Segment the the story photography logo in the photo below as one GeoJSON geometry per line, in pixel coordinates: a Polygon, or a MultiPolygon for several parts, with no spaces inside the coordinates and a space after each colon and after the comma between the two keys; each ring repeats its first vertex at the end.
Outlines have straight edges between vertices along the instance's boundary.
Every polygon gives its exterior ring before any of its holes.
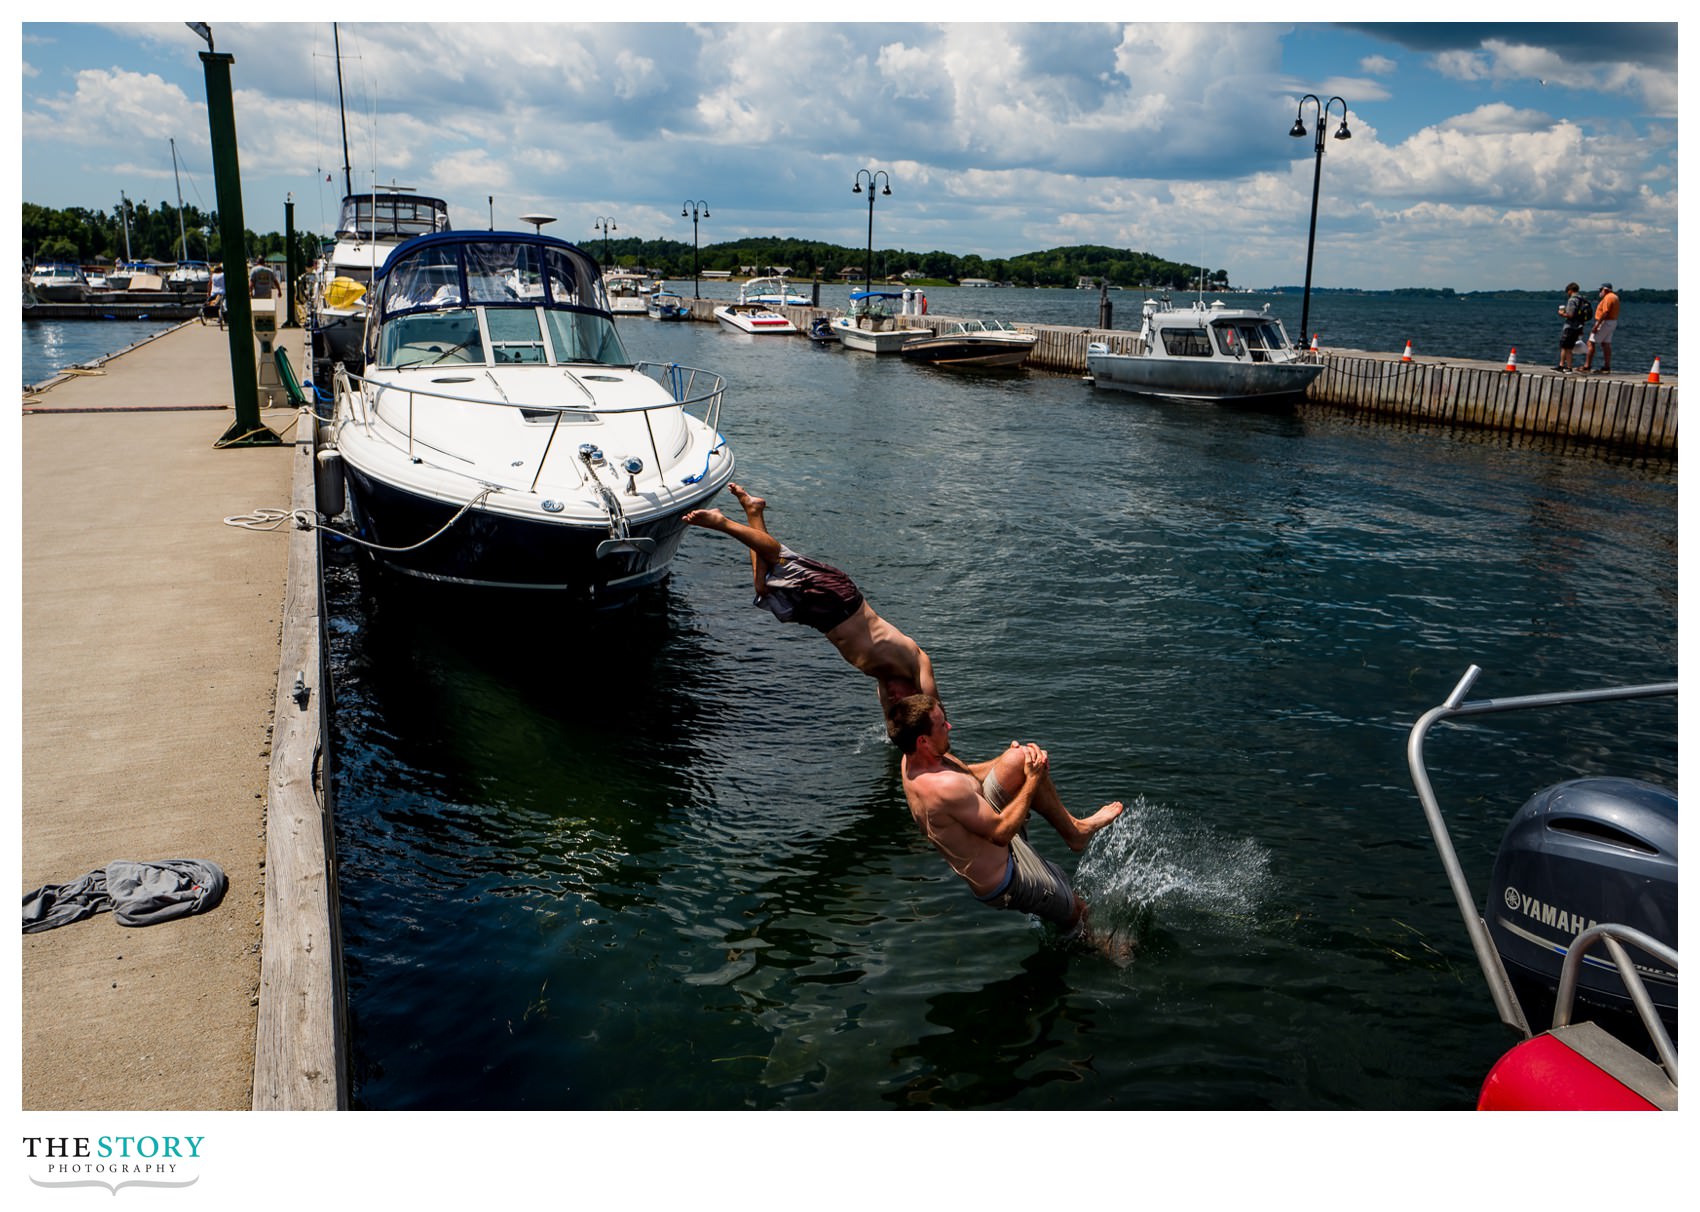
{"type": "Polygon", "coordinates": [[[24,1135],[21,1139],[21,1156],[30,1182],[37,1188],[67,1191],[80,1188],[102,1188],[114,1195],[131,1188],[187,1188],[197,1184],[206,1152],[205,1135],[105,1131],[94,1135],[24,1135]]]}

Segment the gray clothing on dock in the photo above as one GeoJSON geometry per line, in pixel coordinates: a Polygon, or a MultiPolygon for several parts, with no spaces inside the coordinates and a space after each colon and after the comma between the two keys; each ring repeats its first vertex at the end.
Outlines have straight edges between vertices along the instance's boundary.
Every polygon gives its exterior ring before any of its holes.
{"type": "Polygon", "coordinates": [[[69,884],[47,884],[23,897],[23,933],[34,933],[65,925],[110,909],[123,926],[145,926],[209,910],[219,903],[229,883],[221,867],[207,860],[175,859],[154,862],[115,860],[69,884]]]}

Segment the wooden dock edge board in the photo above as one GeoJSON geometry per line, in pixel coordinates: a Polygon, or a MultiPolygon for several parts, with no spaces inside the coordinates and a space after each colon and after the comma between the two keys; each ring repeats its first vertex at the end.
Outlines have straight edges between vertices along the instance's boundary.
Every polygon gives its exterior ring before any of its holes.
{"type": "MultiPolygon", "coordinates": [[[[320,532],[291,526],[267,808],[263,938],[255,1054],[253,1110],[341,1110],[349,1107],[346,1007],[336,879],[331,784],[322,764],[330,755],[320,532]]],[[[318,428],[310,407],[297,413],[291,509],[311,516],[316,506],[316,452],[318,428]]]]}

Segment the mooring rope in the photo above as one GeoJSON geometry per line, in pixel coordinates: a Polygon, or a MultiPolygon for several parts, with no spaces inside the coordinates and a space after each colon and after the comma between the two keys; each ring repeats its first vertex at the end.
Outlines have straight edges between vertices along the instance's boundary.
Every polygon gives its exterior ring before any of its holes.
{"type": "Polygon", "coordinates": [[[248,514],[232,515],[222,519],[226,525],[260,531],[275,531],[292,519],[298,528],[303,530],[324,529],[340,538],[377,552],[396,554],[413,551],[423,547],[445,533],[465,514],[497,490],[487,485],[468,501],[437,531],[414,544],[402,547],[389,547],[374,543],[332,526],[317,511],[268,509],[263,508],[248,514]]]}

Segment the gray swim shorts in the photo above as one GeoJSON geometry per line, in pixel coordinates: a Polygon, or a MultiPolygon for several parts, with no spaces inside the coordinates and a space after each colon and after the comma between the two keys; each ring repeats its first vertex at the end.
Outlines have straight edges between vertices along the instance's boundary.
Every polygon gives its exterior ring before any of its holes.
{"type": "MultiPolygon", "coordinates": [[[[1039,856],[1025,841],[1026,827],[1011,841],[1009,863],[1003,883],[991,893],[977,898],[984,903],[998,908],[1033,914],[1067,928],[1073,916],[1074,895],[1067,876],[1057,865],[1039,856]]],[[[1008,801],[994,771],[990,770],[982,781],[982,793],[995,809],[1001,811],[1008,801]]]]}
{"type": "Polygon", "coordinates": [[[1003,884],[991,893],[977,898],[982,902],[997,908],[1032,914],[1066,929],[1073,922],[1075,897],[1066,875],[1057,865],[1039,856],[1019,835],[1011,840],[1009,865],[1003,884]]]}

